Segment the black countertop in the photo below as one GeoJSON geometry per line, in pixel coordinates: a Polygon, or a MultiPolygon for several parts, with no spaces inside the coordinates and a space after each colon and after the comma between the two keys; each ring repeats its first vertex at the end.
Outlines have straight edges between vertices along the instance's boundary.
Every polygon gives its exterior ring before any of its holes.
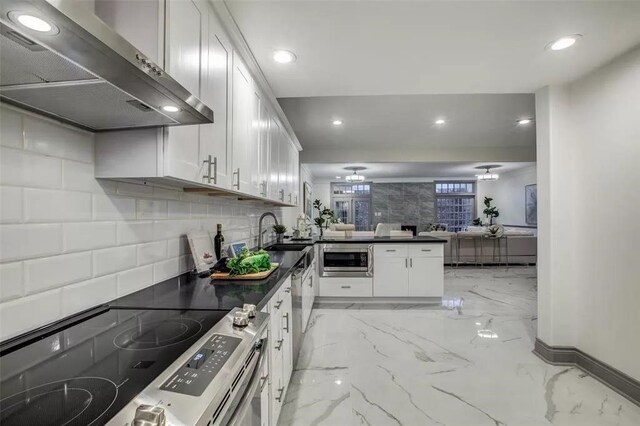
{"type": "Polygon", "coordinates": [[[266,305],[269,300],[295,268],[304,259],[307,249],[300,251],[281,251],[269,253],[273,262],[278,262],[281,266],[266,279],[253,281],[212,280],[208,277],[200,278],[196,274],[189,273],[164,281],[113,301],[108,306],[120,308],[175,309],[210,310],[230,310],[236,307],[242,307],[244,303],[255,304],[259,310],[266,305]]]}

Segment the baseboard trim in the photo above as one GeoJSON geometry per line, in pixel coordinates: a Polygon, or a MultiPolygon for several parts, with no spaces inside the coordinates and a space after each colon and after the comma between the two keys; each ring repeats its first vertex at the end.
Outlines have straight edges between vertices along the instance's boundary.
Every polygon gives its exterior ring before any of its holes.
{"type": "Polygon", "coordinates": [[[633,378],[586,353],[575,347],[557,346],[552,346],[548,345],[540,339],[536,339],[533,353],[549,364],[558,365],[575,365],[593,377],[622,395],[635,404],[640,406],[640,381],[633,378]]]}

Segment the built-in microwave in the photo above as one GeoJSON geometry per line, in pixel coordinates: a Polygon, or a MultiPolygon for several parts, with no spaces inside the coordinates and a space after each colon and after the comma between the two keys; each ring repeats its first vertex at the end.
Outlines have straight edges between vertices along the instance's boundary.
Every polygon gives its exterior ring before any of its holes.
{"type": "Polygon", "coordinates": [[[373,246],[369,244],[362,244],[348,243],[346,244],[322,244],[320,253],[319,266],[320,277],[371,277],[373,272],[373,246]]]}

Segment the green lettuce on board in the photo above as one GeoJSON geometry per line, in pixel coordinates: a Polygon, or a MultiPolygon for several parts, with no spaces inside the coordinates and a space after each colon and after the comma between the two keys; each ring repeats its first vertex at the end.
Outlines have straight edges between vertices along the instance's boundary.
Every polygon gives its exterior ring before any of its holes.
{"type": "Polygon", "coordinates": [[[245,247],[237,256],[228,260],[226,265],[230,272],[229,271],[230,276],[245,275],[250,273],[263,272],[271,269],[271,260],[269,255],[265,250],[260,250],[256,252],[251,252],[245,247]]]}

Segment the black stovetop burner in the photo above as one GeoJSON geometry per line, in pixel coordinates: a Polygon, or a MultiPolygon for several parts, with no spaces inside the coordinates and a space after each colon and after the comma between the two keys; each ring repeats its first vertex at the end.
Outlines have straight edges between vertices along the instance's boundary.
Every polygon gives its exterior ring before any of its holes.
{"type": "Polygon", "coordinates": [[[103,425],[139,393],[205,333],[226,315],[227,311],[133,310],[111,309],[83,321],[55,331],[3,354],[0,360],[0,423],[4,426],[18,426],[103,425]]]}

